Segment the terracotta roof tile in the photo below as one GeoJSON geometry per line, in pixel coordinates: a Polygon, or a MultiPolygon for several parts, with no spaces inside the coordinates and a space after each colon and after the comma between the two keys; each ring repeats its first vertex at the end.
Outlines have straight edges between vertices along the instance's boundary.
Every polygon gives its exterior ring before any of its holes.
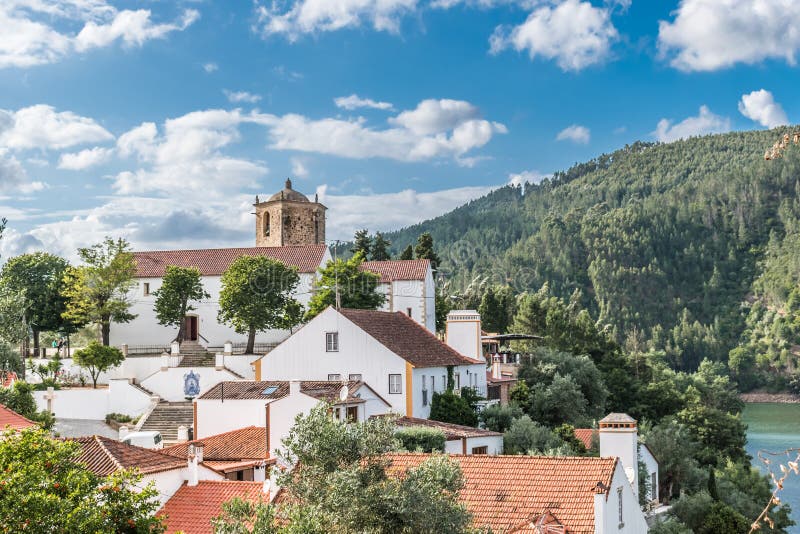
{"type": "Polygon", "coordinates": [[[397,425],[403,427],[419,427],[419,426],[438,429],[442,431],[445,435],[447,440],[475,437],[502,436],[503,434],[483,429],[460,425],[412,417],[402,416],[395,421],[397,425]]]}
{"type": "MultiPolygon", "coordinates": [[[[225,381],[217,384],[199,397],[199,399],[216,399],[251,400],[257,399],[276,400],[289,395],[290,381],[225,381]]],[[[343,385],[343,381],[301,381],[301,392],[318,399],[333,402],[338,401],[339,393],[343,385]]],[[[365,383],[359,381],[348,381],[347,384],[350,394],[347,402],[358,402],[363,400],[352,395],[365,383]]]]}
{"type": "Polygon", "coordinates": [[[587,450],[591,449],[592,443],[592,439],[593,433],[597,434],[597,429],[583,429],[575,428],[574,431],[576,438],[583,442],[587,450]]]}
{"type": "Polygon", "coordinates": [[[152,450],[127,444],[105,437],[98,435],[68,439],[81,444],[81,453],[77,460],[86,465],[87,469],[98,475],[103,476],[109,475],[121,469],[136,468],[143,474],[153,473],[186,467],[186,461],[152,450]]]}
{"type": "Polygon", "coordinates": [[[195,486],[182,485],[178,490],[164,505],[157,515],[165,517],[166,532],[170,534],[180,531],[190,534],[213,534],[211,520],[220,515],[222,504],[236,497],[251,501],[258,501],[267,497],[263,492],[263,484],[259,482],[227,481],[201,481],[195,486]]]}
{"type": "Polygon", "coordinates": [[[8,427],[15,430],[21,430],[36,426],[38,424],[30,420],[8,408],[4,405],[0,404],[0,431],[8,427]]]}
{"type": "Polygon", "coordinates": [[[190,444],[203,443],[203,459],[204,463],[212,461],[239,461],[247,459],[264,459],[269,457],[269,453],[266,447],[266,429],[262,427],[251,426],[183,443],[164,448],[161,452],[168,455],[184,459],[188,458],[188,448],[190,444]]]}
{"type": "MultiPolygon", "coordinates": [[[[576,457],[498,456],[474,455],[452,455],[448,456],[460,465],[465,482],[459,499],[473,515],[475,527],[489,527],[496,531],[533,532],[523,526],[547,513],[553,516],[572,534],[594,534],[594,498],[598,482],[610,488],[617,458],[576,457]]],[[[398,474],[415,467],[431,455],[412,453],[394,453],[387,455],[392,462],[390,469],[398,474]]]]}
{"type": "Polygon", "coordinates": [[[319,267],[327,249],[325,244],[313,245],[273,247],[253,247],[214,249],[157,251],[145,251],[133,253],[137,266],[135,277],[163,277],[166,266],[171,265],[183,267],[197,267],[204,276],[217,276],[222,274],[231,264],[234,260],[241,256],[264,256],[278,260],[289,266],[296,267],[300,273],[315,273],[319,267]]]}
{"type": "Polygon", "coordinates": [[[598,422],[603,423],[625,423],[627,424],[631,423],[635,424],[637,421],[633,418],[627,414],[623,413],[610,413],[598,422]]]}
{"type": "Polygon", "coordinates": [[[368,271],[380,274],[380,283],[388,283],[393,281],[408,280],[419,280],[424,281],[427,273],[430,268],[430,260],[426,259],[418,259],[414,260],[365,261],[358,268],[363,271],[368,271]]]}
{"type": "Polygon", "coordinates": [[[340,313],[391,351],[418,368],[485,363],[481,361],[472,359],[461,354],[440,340],[424,327],[402,312],[388,312],[371,310],[341,309],[340,313]]]}

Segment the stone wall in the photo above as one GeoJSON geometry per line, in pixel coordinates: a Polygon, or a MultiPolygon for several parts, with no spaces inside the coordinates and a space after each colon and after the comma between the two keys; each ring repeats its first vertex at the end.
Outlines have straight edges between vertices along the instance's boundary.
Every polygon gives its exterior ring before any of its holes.
{"type": "Polygon", "coordinates": [[[287,201],[283,200],[264,203],[256,206],[256,246],[276,246],[303,245],[325,243],[325,207],[318,203],[287,201]],[[268,236],[265,229],[269,220],[269,231],[268,236]]]}

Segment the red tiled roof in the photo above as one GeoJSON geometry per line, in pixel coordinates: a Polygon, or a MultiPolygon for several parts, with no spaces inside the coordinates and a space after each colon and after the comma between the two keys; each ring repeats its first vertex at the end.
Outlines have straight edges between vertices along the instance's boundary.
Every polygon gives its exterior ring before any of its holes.
{"type": "Polygon", "coordinates": [[[211,520],[220,515],[222,504],[236,497],[250,501],[256,501],[269,498],[263,493],[263,484],[259,482],[229,481],[200,481],[196,486],[182,485],[172,497],[166,502],[157,515],[165,517],[166,532],[170,534],[180,531],[190,534],[213,534],[211,520]]]}
{"type": "Polygon", "coordinates": [[[475,437],[501,436],[503,434],[487,430],[467,426],[448,423],[419,418],[403,416],[396,420],[397,425],[403,427],[417,427],[419,426],[438,429],[444,433],[447,440],[475,437]]]}
{"type": "Polygon", "coordinates": [[[327,248],[324,244],[312,245],[273,247],[253,247],[214,249],[158,251],[146,251],[133,253],[137,265],[135,277],[163,277],[166,266],[173,265],[183,267],[197,267],[203,276],[220,276],[239,256],[264,256],[280,261],[289,266],[297,268],[300,273],[314,273],[319,268],[327,248]]]}
{"type": "Polygon", "coordinates": [[[264,459],[269,457],[269,453],[266,447],[266,429],[262,427],[251,426],[247,427],[163,448],[161,452],[168,455],[184,459],[188,458],[188,448],[190,444],[203,443],[203,462],[212,461],[239,461],[247,459],[264,459]]]}
{"type": "MultiPolygon", "coordinates": [[[[460,465],[465,483],[460,495],[460,500],[473,515],[473,524],[477,527],[488,527],[496,531],[530,532],[534,530],[520,527],[545,514],[552,514],[571,534],[594,534],[594,496],[598,489],[598,481],[606,487],[610,487],[616,465],[617,458],[462,455],[448,456],[460,465]]],[[[390,471],[401,473],[417,466],[431,455],[415,453],[393,453],[386,456],[393,462],[390,471]]]]}
{"type": "Polygon", "coordinates": [[[427,273],[430,268],[430,260],[426,259],[418,259],[414,260],[365,261],[358,268],[363,271],[368,271],[379,274],[381,283],[388,283],[393,281],[406,280],[419,280],[424,281],[427,273]]]}
{"type": "Polygon", "coordinates": [[[587,450],[591,449],[592,445],[592,439],[593,433],[597,433],[597,429],[591,429],[575,428],[574,431],[576,438],[583,442],[587,450]]]}
{"type": "MultiPolygon", "coordinates": [[[[199,399],[257,400],[255,399],[274,400],[280,399],[289,395],[290,387],[290,381],[225,381],[217,384],[200,396],[199,399]],[[266,394],[264,392],[269,388],[270,392],[266,394]]],[[[340,389],[347,384],[349,392],[348,402],[361,402],[364,400],[353,395],[361,386],[366,385],[361,381],[349,381],[345,384],[341,381],[301,381],[301,392],[318,399],[333,402],[338,402],[340,389]]]]}
{"type": "Polygon", "coordinates": [[[81,443],[81,453],[77,460],[86,465],[87,469],[100,476],[110,475],[120,469],[136,468],[143,474],[153,473],[186,467],[186,461],[149,449],[123,443],[106,437],[96,435],[84,437],[72,438],[68,440],[81,443]]]}
{"type": "Polygon", "coordinates": [[[341,309],[340,313],[391,351],[418,368],[485,363],[479,360],[474,360],[461,354],[440,340],[424,327],[402,312],[388,312],[371,310],[341,309]]]}
{"type": "Polygon", "coordinates": [[[14,430],[21,430],[36,426],[38,424],[30,420],[8,408],[4,405],[0,404],[0,431],[8,427],[14,430]]]}

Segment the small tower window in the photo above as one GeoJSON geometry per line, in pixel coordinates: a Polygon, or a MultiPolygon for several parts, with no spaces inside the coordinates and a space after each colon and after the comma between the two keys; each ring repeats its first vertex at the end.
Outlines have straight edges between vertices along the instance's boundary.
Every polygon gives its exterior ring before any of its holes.
{"type": "Polygon", "coordinates": [[[269,236],[270,234],[270,215],[267,211],[264,215],[264,236],[269,236]]]}

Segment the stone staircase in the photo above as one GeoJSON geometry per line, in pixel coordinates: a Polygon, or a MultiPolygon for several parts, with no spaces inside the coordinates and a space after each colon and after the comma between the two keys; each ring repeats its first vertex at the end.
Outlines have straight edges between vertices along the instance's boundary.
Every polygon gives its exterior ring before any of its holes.
{"type": "Polygon", "coordinates": [[[170,402],[161,400],[155,407],[140,427],[140,431],[160,431],[166,445],[177,443],[177,435],[178,427],[182,425],[190,429],[193,425],[193,406],[191,401],[181,402],[170,402]]]}
{"type": "Polygon", "coordinates": [[[178,367],[213,367],[215,364],[215,355],[211,353],[202,345],[197,341],[183,341],[180,346],[180,352],[182,359],[178,367]]]}

